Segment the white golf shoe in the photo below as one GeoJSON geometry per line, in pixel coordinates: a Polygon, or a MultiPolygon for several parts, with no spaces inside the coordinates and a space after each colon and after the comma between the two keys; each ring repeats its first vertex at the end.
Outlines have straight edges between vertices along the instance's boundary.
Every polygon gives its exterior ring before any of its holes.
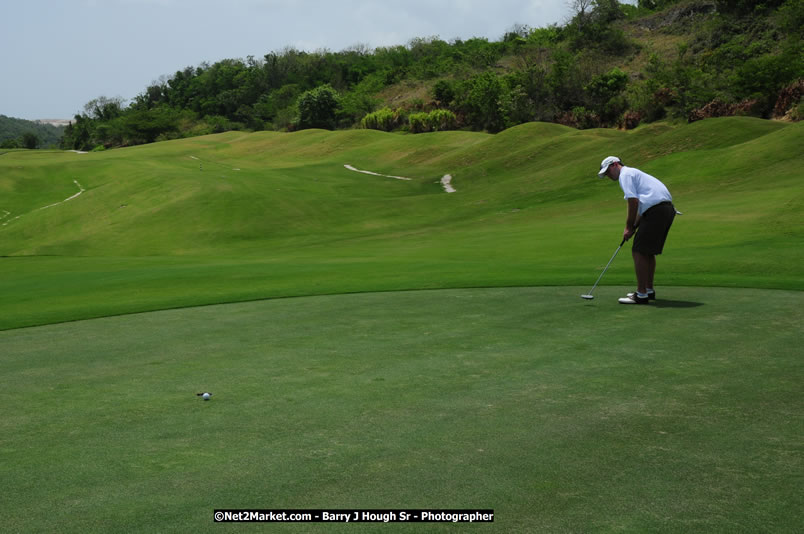
{"type": "Polygon", "coordinates": [[[622,304],[649,304],[649,297],[644,297],[640,298],[636,293],[629,293],[627,296],[619,299],[618,302],[622,304]]]}

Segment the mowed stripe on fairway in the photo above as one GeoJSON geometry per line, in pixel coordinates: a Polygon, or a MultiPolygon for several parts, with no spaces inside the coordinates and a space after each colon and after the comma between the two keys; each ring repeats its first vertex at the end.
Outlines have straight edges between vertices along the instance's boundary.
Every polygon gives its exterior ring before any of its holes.
{"type": "MultiPolygon", "coordinates": [[[[656,306],[624,307],[614,300],[629,288],[601,287],[594,302],[578,299],[583,287],[425,291],[298,298],[158,312],[1,332],[0,447],[4,483],[11,489],[0,502],[0,512],[6,529],[75,532],[201,530],[209,526],[213,508],[494,508],[495,523],[482,528],[493,532],[664,531],[792,531],[803,521],[800,495],[802,407],[800,343],[802,292],[743,289],[666,288],[656,306]],[[200,390],[214,393],[209,403],[195,396],[200,390]]],[[[290,532],[311,531],[310,525],[271,525],[273,530],[290,532]]],[[[385,532],[389,525],[360,525],[367,532],[385,532]]],[[[453,525],[428,525],[428,531],[453,532],[453,525]]],[[[418,527],[393,526],[394,531],[421,531],[418,527]]]]}

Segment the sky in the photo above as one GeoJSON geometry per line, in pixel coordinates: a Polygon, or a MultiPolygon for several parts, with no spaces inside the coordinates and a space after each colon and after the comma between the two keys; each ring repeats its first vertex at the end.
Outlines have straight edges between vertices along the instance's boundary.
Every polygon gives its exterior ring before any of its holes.
{"type": "Polygon", "coordinates": [[[83,110],[85,103],[100,96],[129,100],[144,92],[151,83],[186,67],[231,58],[261,57],[289,46],[308,51],[327,49],[336,53],[356,45],[375,47],[405,45],[413,38],[437,36],[446,41],[476,37],[499,40],[517,24],[538,28],[567,22],[570,13],[569,0],[23,0],[0,0],[0,114],[29,120],[48,119],[69,119],[83,110]]]}

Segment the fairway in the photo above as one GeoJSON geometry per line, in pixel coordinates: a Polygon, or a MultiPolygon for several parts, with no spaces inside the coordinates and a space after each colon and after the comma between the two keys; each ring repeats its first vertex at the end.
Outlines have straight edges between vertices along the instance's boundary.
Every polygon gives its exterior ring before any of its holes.
{"type": "MultiPolygon", "coordinates": [[[[7,532],[209,531],[214,508],[494,508],[494,524],[462,526],[460,530],[505,532],[652,531],[676,532],[793,531],[802,521],[800,311],[804,301],[800,292],[736,289],[671,288],[658,306],[636,309],[609,303],[626,288],[604,288],[594,303],[579,300],[580,287],[428,291],[298,298],[160,312],[1,332],[4,371],[0,377],[2,477],[8,488],[0,509],[7,532]],[[210,403],[197,398],[196,392],[212,391],[210,403]]],[[[357,527],[298,525],[249,525],[254,531],[345,532],[357,527]]],[[[362,525],[360,531],[455,531],[450,525],[362,525]]],[[[234,531],[235,525],[216,525],[215,530],[234,531]]]]}
{"type": "MultiPolygon", "coordinates": [[[[800,179],[804,123],[789,124],[733,116],[676,127],[653,125],[635,131],[577,130],[553,124],[529,123],[494,135],[472,132],[443,132],[405,136],[366,130],[229,133],[90,154],[18,151],[0,155],[0,210],[7,214],[0,225],[0,330],[161,309],[283,297],[375,291],[513,286],[592,285],[621,237],[625,206],[618,185],[595,178],[602,157],[613,152],[665,181],[684,216],[677,219],[661,261],[659,285],[746,287],[801,290],[804,259],[804,192],[800,179]],[[449,173],[455,193],[446,193],[441,180],[449,173]],[[755,161],[763,161],[763,171],[757,174],[755,161]],[[351,171],[347,166],[376,174],[351,171]]],[[[603,285],[634,283],[626,253],[607,273],[603,285]]]]}

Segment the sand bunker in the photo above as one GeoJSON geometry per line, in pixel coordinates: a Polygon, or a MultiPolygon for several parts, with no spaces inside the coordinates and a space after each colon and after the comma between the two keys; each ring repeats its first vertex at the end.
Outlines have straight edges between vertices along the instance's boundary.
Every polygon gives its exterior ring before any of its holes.
{"type": "Polygon", "coordinates": [[[447,193],[453,193],[457,191],[453,188],[451,184],[452,176],[448,174],[442,177],[441,182],[442,185],[444,189],[447,193]]]}

